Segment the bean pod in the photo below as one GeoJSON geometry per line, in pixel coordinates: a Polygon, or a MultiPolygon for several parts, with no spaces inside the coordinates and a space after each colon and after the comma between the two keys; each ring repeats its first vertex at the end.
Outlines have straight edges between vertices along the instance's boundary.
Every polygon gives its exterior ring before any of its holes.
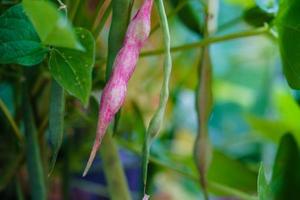
{"type": "Polygon", "coordinates": [[[100,104],[99,115],[96,137],[87,165],[82,176],[86,175],[94,159],[103,137],[105,134],[107,128],[113,119],[116,114],[123,104],[126,96],[128,82],[132,75],[136,66],[141,49],[145,43],[149,35],[150,31],[150,19],[153,2],[153,0],[145,0],[143,4],[134,17],[130,23],[127,30],[123,46],[118,53],[114,62],[112,74],[102,93],[100,104]]]}

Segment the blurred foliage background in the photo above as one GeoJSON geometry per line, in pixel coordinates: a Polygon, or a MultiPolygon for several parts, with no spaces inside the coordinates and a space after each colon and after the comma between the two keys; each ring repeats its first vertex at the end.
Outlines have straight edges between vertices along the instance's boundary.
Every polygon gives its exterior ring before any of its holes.
{"type": "MultiPolygon", "coordinates": [[[[288,132],[292,133],[295,141],[300,142],[299,104],[300,96],[298,91],[290,89],[282,72],[280,55],[276,38],[265,34],[212,43],[210,50],[213,69],[213,83],[214,105],[212,115],[209,121],[209,136],[214,148],[212,162],[208,172],[210,199],[257,199],[257,179],[261,162],[267,179],[271,177],[276,153],[281,136],[288,132]]],[[[197,67],[199,63],[200,48],[193,48],[172,53],[173,65],[171,84],[171,92],[166,115],[160,135],[155,141],[151,150],[148,187],[152,194],[150,199],[163,200],[197,200],[203,198],[193,157],[193,146],[197,131],[197,115],[195,109],[195,91],[197,84],[197,67]]],[[[64,137],[55,168],[50,177],[45,174],[48,191],[48,199],[110,199],[99,155],[88,175],[84,179],[81,175],[93,143],[97,119],[99,97],[105,82],[105,73],[107,50],[107,42],[111,17],[111,13],[96,41],[96,61],[93,70],[93,89],[88,106],[84,106],[72,96],[66,93],[66,103],[64,137]]],[[[20,101],[21,87],[24,81],[24,71],[30,74],[28,93],[31,97],[31,101],[36,124],[44,169],[48,169],[51,152],[48,146],[48,119],[51,77],[46,62],[29,68],[24,68],[14,64],[2,64],[0,68],[0,186],[0,199],[27,199],[31,196],[28,183],[28,172],[26,166],[24,150],[14,132],[10,120],[14,121],[22,136],[25,129],[20,101]]],[[[113,138],[117,141],[119,153],[133,199],[141,199],[143,187],[141,173],[141,153],[146,128],[158,102],[162,78],[163,55],[146,55],[140,57],[136,70],[129,84],[127,98],[122,110],[117,128],[113,138]]],[[[271,22],[278,9],[278,2],[270,6],[263,0],[220,0],[217,31],[214,37],[255,29],[271,22]]],[[[172,47],[200,41],[202,37],[195,25],[201,24],[203,9],[199,0],[188,0],[189,10],[184,13],[176,10],[176,6],[184,1],[169,1],[164,1],[167,13],[175,13],[168,18],[170,29],[172,47]]],[[[79,2],[78,10],[73,20],[73,25],[90,29],[97,12],[97,5],[104,2],[100,0],[72,1],[65,2],[69,11],[79,2]]],[[[162,48],[162,31],[158,28],[150,37],[143,52],[162,48]]],[[[1,13],[19,1],[1,0],[1,13]]],[[[156,8],[152,11],[152,28],[159,23],[156,8]]],[[[142,1],[135,0],[132,11],[134,13],[142,1]]]]}

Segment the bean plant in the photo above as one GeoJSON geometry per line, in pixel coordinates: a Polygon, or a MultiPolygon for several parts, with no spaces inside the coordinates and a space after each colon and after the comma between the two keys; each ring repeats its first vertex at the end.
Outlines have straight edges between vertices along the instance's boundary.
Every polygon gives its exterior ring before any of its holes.
{"type": "Polygon", "coordinates": [[[0,150],[0,199],[110,199],[114,200],[149,199],[181,199],[300,200],[300,154],[299,150],[300,134],[299,118],[300,114],[300,64],[299,60],[300,42],[300,1],[293,0],[100,0],[0,0],[0,150]]]}

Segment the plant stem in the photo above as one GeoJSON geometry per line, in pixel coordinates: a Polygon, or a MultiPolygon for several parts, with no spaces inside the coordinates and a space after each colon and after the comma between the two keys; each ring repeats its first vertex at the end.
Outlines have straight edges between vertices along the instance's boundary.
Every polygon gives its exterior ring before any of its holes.
{"type": "Polygon", "coordinates": [[[66,4],[63,3],[62,0],[57,0],[58,4],[60,5],[59,10],[64,10],[66,17],[68,16],[68,10],[66,4]]]}
{"type": "Polygon", "coordinates": [[[40,153],[40,149],[37,137],[37,133],[31,107],[29,100],[27,87],[25,82],[25,88],[23,92],[23,101],[25,132],[26,151],[27,167],[29,176],[29,181],[32,197],[33,200],[46,200],[47,198],[45,182],[43,170],[42,166],[42,162],[40,153]]]}
{"type": "MultiPolygon", "coordinates": [[[[245,31],[237,33],[230,34],[222,36],[208,37],[198,42],[183,45],[171,48],[171,52],[176,52],[186,50],[188,50],[201,47],[214,43],[221,42],[234,39],[238,39],[241,38],[254,36],[264,34],[269,32],[270,30],[268,26],[264,26],[266,27],[263,27],[247,31],[245,31]]],[[[159,55],[164,53],[164,49],[158,49],[156,50],[146,51],[140,54],[141,57],[148,56],[159,55]]]]}
{"type": "Polygon", "coordinates": [[[73,4],[75,5],[73,6],[72,7],[72,8],[70,12],[69,18],[71,19],[69,20],[73,22],[74,20],[79,7],[81,0],[74,0],[73,4]]]}
{"type": "MultiPolygon", "coordinates": [[[[257,200],[257,197],[253,196],[250,195],[241,191],[221,184],[213,181],[208,181],[208,185],[207,183],[208,189],[209,191],[222,193],[222,194],[235,197],[241,200],[257,200]]],[[[198,175],[186,172],[186,170],[181,168],[182,167],[176,167],[176,165],[167,164],[167,163],[160,160],[150,155],[149,158],[149,162],[154,163],[152,164],[158,165],[169,170],[171,170],[191,180],[197,183],[199,183],[199,179],[198,175]]],[[[138,155],[143,155],[140,150],[126,141],[120,140],[119,139],[119,143],[124,147],[129,150],[138,155]]]]}
{"type": "Polygon", "coordinates": [[[167,18],[165,12],[164,4],[162,0],[155,0],[155,2],[158,12],[163,30],[164,51],[165,55],[164,63],[163,78],[162,89],[161,87],[159,105],[151,119],[145,136],[143,148],[143,163],[142,163],[144,190],[144,195],[146,195],[147,174],[148,172],[148,161],[150,153],[151,144],[155,138],[159,133],[164,117],[165,110],[167,105],[169,94],[169,85],[172,67],[172,62],[170,50],[170,36],[167,18]]]}
{"type": "Polygon", "coordinates": [[[111,1],[105,1],[105,3],[101,6],[99,6],[94,22],[91,30],[94,36],[97,38],[105,24],[111,12],[112,6],[111,1]]]}
{"type": "Polygon", "coordinates": [[[117,146],[110,133],[108,132],[107,132],[103,140],[100,153],[103,163],[103,168],[106,178],[109,192],[111,200],[131,200],[131,198],[128,186],[126,183],[126,179],[119,156],[117,146]]]}
{"type": "Polygon", "coordinates": [[[63,165],[62,170],[61,168],[62,186],[63,199],[70,199],[70,146],[68,138],[67,140],[65,140],[63,147],[63,153],[64,157],[62,165],[63,165]]]}
{"type": "Polygon", "coordinates": [[[110,3],[107,9],[106,9],[101,21],[97,26],[95,29],[95,34],[96,38],[98,37],[102,30],[105,24],[111,13],[112,7],[112,6],[110,3]]]}
{"type": "Polygon", "coordinates": [[[7,107],[4,103],[0,97],[0,108],[10,124],[12,126],[13,132],[16,136],[19,141],[23,141],[21,131],[19,129],[15,121],[12,116],[7,107]]]}
{"type": "Polygon", "coordinates": [[[15,183],[17,198],[19,200],[24,200],[24,197],[20,182],[18,177],[15,177],[15,183]]]}
{"type": "MultiPolygon", "coordinates": [[[[168,19],[174,16],[175,16],[175,13],[176,15],[178,11],[179,12],[185,5],[188,1],[189,0],[182,0],[184,1],[180,2],[174,10],[167,14],[167,17],[168,19]]],[[[151,36],[154,32],[156,32],[160,27],[160,23],[156,23],[158,24],[154,25],[150,33],[151,36]]]]}

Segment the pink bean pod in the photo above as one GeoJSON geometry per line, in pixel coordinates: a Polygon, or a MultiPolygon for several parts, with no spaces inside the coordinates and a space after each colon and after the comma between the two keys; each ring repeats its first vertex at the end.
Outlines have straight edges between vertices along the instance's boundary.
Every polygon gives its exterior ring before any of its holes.
{"type": "Polygon", "coordinates": [[[132,75],[136,66],[141,49],[145,43],[149,35],[151,26],[150,25],[151,22],[150,19],[153,2],[153,0],[145,0],[143,4],[129,24],[125,37],[124,41],[123,46],[118,53],[114,62],[112,74],[110,78],[103,91],[101,98],[99,112],[99,118],[98,120],[96,137],[94,143],[88,162],[84,171],[83,176],[85,176],[90,168],[107,128],[113,119],[115,115],[124,103],[127,91],[128,82],[132,75]]]}

